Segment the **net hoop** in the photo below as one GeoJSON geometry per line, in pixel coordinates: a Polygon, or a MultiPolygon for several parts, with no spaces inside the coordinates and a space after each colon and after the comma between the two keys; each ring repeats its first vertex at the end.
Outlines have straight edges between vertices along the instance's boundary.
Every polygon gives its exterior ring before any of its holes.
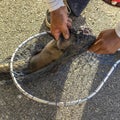
{"type": "Polygon", "coordinates": [[[111,68],[109,72],[108,72],[106,76],[102,81],[99,86],[95,89],[95,91],[88,95],[88,96],[81,99],[71,101],[65,102],[53,102],[41,99],[32,95],[24,90],[19,83],[18,83],[14,74],[15,73],[13,69],[13,64],[14,58],[18,50],[22,48],[21,47],[30,41],[32,41],[32,39],[40,37],[47,34],[47,32],[41,32],[43,33],[39,33],[30,37],[20,44],[16,49],[12,55],[10,62],[10,73],[13,81],[15,85],[19,90],[20,92],[30,99],[35,101],[39,103],[48,104],[46,105],[60,106],[58,107],[62,106],[66,106],[77,105],[82,103],[88,100],[94,96],[99,92],[110,76],[114,70],[120,62],[120,60],[119,60],[116,62],[115,63],[111,68]]]}

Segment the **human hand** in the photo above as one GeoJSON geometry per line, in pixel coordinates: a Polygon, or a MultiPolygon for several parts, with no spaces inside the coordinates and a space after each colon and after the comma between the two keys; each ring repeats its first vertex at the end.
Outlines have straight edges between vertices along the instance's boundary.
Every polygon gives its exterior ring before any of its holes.
{"type": "Polygon", "coordinates": [[[98,54],[112,54],[116,52],[120,47],[120,39],[117,35],[114,29],[107,29],[109,30],[102,31],[99,35],[95,42],[89,49],[89,51],[94,52],[98,54]]]}
{"type": "Polygon", "coordinates": [[[60,7],[60,8],[56,10],[51,12],[50,14],[51,18],[51,22],[50,20],[51,24],[51,28],[50,28],[52,35],[56,38],[54,39],[58,40],[61,33],[62,33],[65,39],[68,39],[70,35],[69,30],[69,29],[72,25],[72,21],[69,17],[68,19],[68,12],[66,7],[64,6],[62,7],[60,7]]]}

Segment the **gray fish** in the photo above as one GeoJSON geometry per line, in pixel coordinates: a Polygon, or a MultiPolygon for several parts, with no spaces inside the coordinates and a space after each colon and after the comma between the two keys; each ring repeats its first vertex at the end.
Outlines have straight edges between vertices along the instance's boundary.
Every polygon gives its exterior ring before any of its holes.
{"type": "MultiPolygon", "coordinates": [[[[69,59],[68,58],[75,55],[80,54],[88,50],[88,49],[94,42],[96,38],[97,37],[93,36],[91,30],[87,28],[80,28],[80,30],[70,29],[70,38],[67,40],[66,41],[62,35],[61,35],[60,39],[57,41],[54,39],[47,43],[43,49],[39,52],[31,57],[29,60],[27,67],[24,68],[23,71],[26,74],[31,73],[46,67],[48,69],[49,66],[47,66],[51,63],[57,62],[58,59],[60,61],[61,59],[59,58],[64,58],[61,60],[69,59]]],[[[5,73],[10,72],[10,61],[6,62],[8,63],[0,63],[0,73],[5,73]]],[[[20,66],[24,66],[25,62],[25,61],[21,59],[22,60],[14,61],[14,68],[19,70],[20,66]]]]}
{"type": "Polygon", "coordinates": [[[42,50],[42,51],[35,55],[30,58],[29,62],[28,67],[24,69],[24,72],[27,73],[31,73],[41,69],[42,68],[43,68],[48,65],[54,61],[55,61],[64,56],[64,57],[67,56],[65,57],[71,56],[82,53],[83,52],[87,51],[89,47],[93,44],[96,38],[97,37],[93,36],[90,30],[91,29],[85,28],[83,29],[81,29],[77,31],[73,30],[75,29],[70,29],[70,33],[71,35],[69,39],[67,40],[65,40],[63,36],[60,36],[60,39],[57,41],[54,39],[49,42],[42,50]]]}

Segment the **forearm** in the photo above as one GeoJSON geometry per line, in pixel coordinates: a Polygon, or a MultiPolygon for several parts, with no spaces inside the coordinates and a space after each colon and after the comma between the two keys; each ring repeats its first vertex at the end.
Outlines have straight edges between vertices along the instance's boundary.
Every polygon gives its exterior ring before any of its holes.
{"type": "Polygon", "coordinates": [[[116,27],[115,30],[115,31],[119,38],[120,36],[120,22],[119,22],[116,27]]]}
{"type": "Polygon", "coordinates": [[[50,12],[55,10],[63,6],[64,6],[64,4],[63,0],[46,0],[47,4],[48,4],[48,8],[50,12]]]}

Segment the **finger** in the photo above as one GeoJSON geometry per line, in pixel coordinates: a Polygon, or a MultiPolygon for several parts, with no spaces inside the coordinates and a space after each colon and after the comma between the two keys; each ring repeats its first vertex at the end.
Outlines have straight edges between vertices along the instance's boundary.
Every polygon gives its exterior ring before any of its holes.
{"type": "Polygon", "coordinates": [[[72,24],[72,19],[70,18],[68,18],[68,22],[71,22],[72,24]]]}
{"type": "Polygon", "coordinates": [[[68,18],[67,25],[69,29],[72,27],[72,19],[70,18],[68,18]]]}
{"type": "Polygon", "coordinates": [[[101,39],[96,39],[95,43],[94,44],[94,45],[101,44],[99,43],[103,40],[101,39]]]}
{"type": "Polygon", "coordinates": [[[58,29],[53,30],[55,29],[51,29],[51,32],[55,39],[56,40],[58,40],[61,33],[58,29]]]}
{"type": "Polygon", "coordinates": [[[58,40],[60,36],[61,33],[60,32],[56,32],[53,34],[56,40],[58,40]]]}
{"type": "Polygon", "coordinates": [[[109,52],[103,49],[100,49],[94,52],[97,54],[109,54],[109,52]]]}
{"type": "Polygon", "coordinates": [[[97,40],[101,39],[104,33],[103,31],[98,35],[97,40]]]}
{"type": "Polygon", "coordinates": [[[101,41],[98,41],[94,43],[88,50],[92,52],[94,52],[98,51],[101,47],[101,41]]]}
{"type": "Polygon", "coordinates": [[[97,54],[109,54],[109,52],[104,49],[100,48],[99,48],[95,51],[91,51],[97,54]]]}
{"type": "Polygon", "coordinates": [[[60,32],[58,33],[54,33],[54,36],[56,40],[58,40],[60,36],[60,32]]]}
{"type": "Polygon", "coordinates": [[[68,22],[67,24],[68,28],[71,28],[72,27],[72,23],[68,22]]]}
{"type": "Polygon", "coordinates": [[[69,31],[67,25],[66,25],[62,27],[61,30],[62,33],[65,39],[69,39],[70,33],[69,35],[69,31]]]}

